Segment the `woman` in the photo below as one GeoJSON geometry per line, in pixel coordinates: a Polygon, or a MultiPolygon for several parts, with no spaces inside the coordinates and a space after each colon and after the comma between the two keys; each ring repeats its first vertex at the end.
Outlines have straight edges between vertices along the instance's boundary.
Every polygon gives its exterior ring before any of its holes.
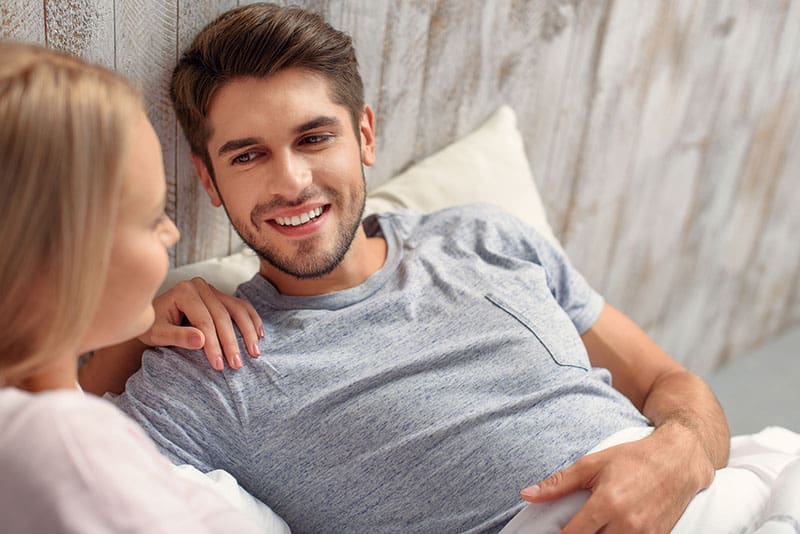
{"type": "Polygon", "coordinates": [[[34,46],[0,43],[0,295],[0,323],[5,328],[0,342],[0,506],[3,532],[255,532],[256,524],[214,492],[177,475],[144,433],[129,419],[105,401],[81,393],[77,387],[77,355],[132,338],[149,329],[155,315],[151,302],[168,268],[167,248],[179,238],[177,229],[164,212],[165,184],[158,139],[145,115],[139,95],[119,75],[71,57],[34,46]]]}

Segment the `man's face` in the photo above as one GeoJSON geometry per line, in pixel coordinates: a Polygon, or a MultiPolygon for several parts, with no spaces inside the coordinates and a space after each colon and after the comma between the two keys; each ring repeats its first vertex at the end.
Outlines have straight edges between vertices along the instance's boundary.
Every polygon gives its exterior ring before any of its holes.
{"type": "Polygon", "coordinates": [[[354,132],[348,109],[330,100],[327,80],[309,71],[294,68],[281,71],[267,78],[242,78],[229,82],[218,90],[210,104],[208,118],[211,134],[207,147],[216,177],[216,187],[198,157],[193,157],[202,181],[214,204],[224,206],[235,228],[244,241],[274,268],[297,278],[311,278],[325,275],[337,267],[344,257],[360,224],[365,198],[365,185],[362,164],[371,165],[375,156],[371,109],[366,108],[358,132],[354,132]]]}

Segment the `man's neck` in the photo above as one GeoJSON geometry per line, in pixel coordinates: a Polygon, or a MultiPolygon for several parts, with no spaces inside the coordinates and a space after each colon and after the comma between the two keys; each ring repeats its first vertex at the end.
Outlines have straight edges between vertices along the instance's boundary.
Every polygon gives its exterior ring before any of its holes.
{"type": "Polygon", "coordinates": [[[342,262],[330,273],[319,278],[299,279],[280,271],[261,258],[260,274],[271,282],[281,294],[289,296],[307,296],[327,294],[357,286],[364,282],[384,265],[387,253],[387,244],[383,237],[367,237],[362,227],[359,227],[351,245],[342,262]]]}

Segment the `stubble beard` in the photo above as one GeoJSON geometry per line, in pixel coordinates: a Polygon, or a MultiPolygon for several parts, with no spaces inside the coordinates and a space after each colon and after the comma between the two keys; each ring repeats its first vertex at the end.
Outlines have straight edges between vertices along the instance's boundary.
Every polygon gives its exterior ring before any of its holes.
{"type": "MultiPolygon", "coordinates": [[[[330,203],[331,207],[344,217],[348,212],[353,216],[349,218],[342,218],[339,223],[332,246],[328,249],[321,236],[312,236],[299,242],[294,253],[284,254],[272,249],[268,243],[261,241],[252,226],[232,217],[225,207],[235,230],[242,240],[263,260],[280,271],[298,279],[310,279],[319,278],[330,273],[340,265],[350,248],[361,222],[365,205],[366,189],[365,177],[362,170],[362,182],[350,193],[349,206],[343,201],[343,195],[337,191],[325,188],[323,190],[330,203]],[[348,207],[357,207],[348,211],[348,207]]],[[[301,204],[313,195],[309,193],[302,196],[294,203],[272,203],[256,205],[253,212],[301,204]]],[[[250,219],[258,219],[252,215],[250,219]]]]}

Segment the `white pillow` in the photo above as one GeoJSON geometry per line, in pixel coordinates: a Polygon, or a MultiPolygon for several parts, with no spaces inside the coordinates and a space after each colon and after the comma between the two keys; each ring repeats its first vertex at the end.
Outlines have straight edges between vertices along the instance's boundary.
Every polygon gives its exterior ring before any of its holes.
{"type": "MultiPolygon", "coordinates": [[[[514,112],[509,106],[503,106],[475,131],[416,164],[367,195],[365,215],[405,208],[426,212],[463,204],[482,202],[494,204],[508,211],[535,228],[546,238],[560,248],[546,217],[542,201],[532,177],[514,112]]],[[[162,287],[163,292],[179,282],[197,276],[202,277],[222,291],[231,294],[239,284],[250,279],[259,269],[258,257],[249,248],[226,257],[211,259],[171,269],[162,287]]]]}
{"type": "Polygon", "coordinates": [[[259,269],[259,259],[254,251],[245,247],[242,251],[223,257],[219,257],[184,265],[176,268],[170,269],[158,292],[160,294],[174,287],[177,283],[196,277],[202,277],[222,292],[232,295],[240,284],[250,279],[259,269]]]}
{"type": "Polygon", "coordinates": [[[511,108],[504,105],[476,130],[431,156],[419,162],[368,194],[365,213],[377,213],[404,208],[427,212],[457,205],[481,202],[497,205],[534,227],[545,237],[560,247],[547,220],[544,208],[529,167],[520,133],[516,126],[516,116],[511,108]]]}

